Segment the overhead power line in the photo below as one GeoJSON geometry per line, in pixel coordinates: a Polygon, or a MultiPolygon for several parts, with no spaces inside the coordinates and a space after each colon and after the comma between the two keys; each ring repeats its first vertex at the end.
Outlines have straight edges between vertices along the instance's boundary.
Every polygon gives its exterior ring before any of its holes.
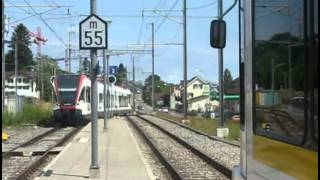
{"type": "MultiPolygon", "coordinates": [[[[37,16],[37,14],[35,14],[28,16],[14,21],[12,22],[9,23],[12,24],[25,20],[35,16],[37,16]]],[[[61,8],[59,7],[55,7],[55,8],[47,10],[48,11],[44,11],[40,13],[39,14],[39,15],[43,15],[44,14],[55,10],[61,8]]]]}
{"type": "Polygon", "coordinates": [[[167,17],[171,14],[172,10],[175,8],[179,1],[180,0],[176,0],[174,4],[172,6],[169,11],[165,16],[157,27],[156,26],[155,33],[160,29],[162,25],[165,21],[167,17]]]}
{"type": "Polygon", "coordinates": [[[37,13],[33,7],[25,0],[24,1],[31,9],[34,13],[38,15],[40,19],[50,30],[61,42],[62,43],[65,45],[66,45],[61,37],[56,33],[54,29],[52,29],[52,27],[45,21],[41,15],[42,14],[37,13]]]}
{"type": "Polygon", "coordinates": [[[199,5],[201,6],[187,8],[187,10],[193,10],[205,8],[213,5],[217,3],[217,1],[213,2],[203,5],[199,5]]]}

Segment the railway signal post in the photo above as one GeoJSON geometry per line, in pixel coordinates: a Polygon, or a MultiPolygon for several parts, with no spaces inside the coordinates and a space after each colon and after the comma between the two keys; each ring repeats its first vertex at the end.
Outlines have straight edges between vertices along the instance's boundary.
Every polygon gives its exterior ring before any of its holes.
{"type": "Polygon", "coordinates": [[[92,122],[91,125],[91,158],[90,173],[90,177],[94,178],[99,177],[98,151],[98,138],[97,105],[98,101],[97,88],[97,72],[98,68],[97,59],[97,49],[107,49],[107,23],[97,16],[96,17],[97,1],[95,0],[91,0],[91,15],[86,18],[80,22],[79,27],[80,38],[79,41],[80,45],[80,49],[90,49],[91,65],[91,70],[90,74],[91,82],[91,108],[92,112],[91,117],[92,122]]]}

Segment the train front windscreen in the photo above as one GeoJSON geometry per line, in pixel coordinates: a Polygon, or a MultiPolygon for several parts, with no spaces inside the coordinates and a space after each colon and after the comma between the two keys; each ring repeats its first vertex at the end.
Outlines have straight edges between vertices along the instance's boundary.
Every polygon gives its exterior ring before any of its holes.
{"type": "Polygon", "coordinates": [[[61,105],[71,105],[75,104],[77,88],[78,88],[80,77],[79,75],[65,75],[61,76],[58,76],[57,78],[59,90],[59,98],[61,105]]]}

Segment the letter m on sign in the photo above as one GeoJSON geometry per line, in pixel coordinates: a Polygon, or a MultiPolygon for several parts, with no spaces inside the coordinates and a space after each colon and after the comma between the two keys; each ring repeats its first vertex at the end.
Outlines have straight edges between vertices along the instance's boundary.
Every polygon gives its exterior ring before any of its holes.
{"type": "Polygon", "coordinates": [[[90,29],[97,29],[97,22],[95,21],[90,21],[89,25],[90,27],[90,29]]]}
{"type": "Polygon", "coordinates": [[[80,49],[107,49],[107,38],[108,40],[107,33],[107,23],[96,15],[90,15],[82,21],[80,22],[79,27],[79,43],[80,49]]]}

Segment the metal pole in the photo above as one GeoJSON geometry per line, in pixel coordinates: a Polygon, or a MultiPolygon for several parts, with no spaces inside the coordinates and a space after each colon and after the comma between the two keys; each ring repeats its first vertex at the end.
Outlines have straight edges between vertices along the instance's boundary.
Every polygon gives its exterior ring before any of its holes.
{"type": "Polygon", "coordinates": [[[103,86],[104,84],[103,88],[105,89],[103,89],[104,105],[104,129],[107,129],[107,110],[106,112],[107,107],[106,92],[106,57],[105,50],[103,50],[103,83],[104,81],[103,86]]]}
{"type": "Polygon", "coordinates": [[[79,53],[79,74],[82,74],[82,58],[80,52],[79,53]]]}
{"type": "Polygon", "coordinates": [[[69,37],[68,52],[68,62],[69,60],[68,67],[68,72],[71,73],[71,34],[72,32],[71,31],[68,33],[69,37]]]}
{"type": "Polygon", "coordinates": [[[113,117],[113,113],[114,99],[115,93],[114,95],[113,88],[113,84],[110,84],[111,92],[112,92],[111,95],[113,92],[113,96],[111,96],[111,102],[110,100],[111,104],[111,108],[110,109],[111,113],[110,114],[112,119],[113,117]]]}
{"type": "Polygon", "coordinates": [[[184,72],[184,97],[183,101],[184,107],[184,119],[187,119],[187,104],[188,106],[187,97],[187,28],[186,15],[187,17],[186,10],[186,0],[183,0],[183,39],[184,43],[183,52],[183,58],[184,66],[183,64],[184,72]]]}
{"type": "Polygon", "coordinates": [[[155,109],[155,104],[154,100],[155,102],[154,85],[154,23],[151,23],[152,29],[152,109],[154,113],[155,109]]]}
{"type": "Polygon", "coordinates": [[[67,67],[68,63],[68,48],[66,48],[65,51],[65,74],[67,74],[68,70],[68,65],[67,67]]]}
{"type": "Polygon", "coordinates": [[[110,100],[111,99],[110,96],[111,94],[110,93],[109,78],[109,53],[106,58],[107,58],[106,66],[107,68],[107,73],[106,71],[107,78],[106,76],[107,82],[107,91],[108,89],[107,98],[107,107],[108,109],[107,114],[107,118],[110,118],[110,103],[111,105],[110,100]]]}
{"type": "Polygon", "coordinates": [[[4,38],[5,30],[5,24],[4,7],[4,0],[2,0],[2,118],[4,113],[4,108],[5,86],[5,58],[4,53],[5,49],[4,45],[5,47],[5,40],[4,42],[5,36],[4,38]]]}
{"type": "Polygon", "coordinates": [[[15,107],[16,105],[15,110],[16,114],[18,111],[18,101],[17,86],[17,82],[18,66],[18,38],[16,38],[15,41],[15,107]]]}
{"type": "MultiPolygon", "coordinates": [[[[220,115],[220,127],[224,127],[224,98],[223,100],[224,92],[223,74],[223,49],[218,49],[218,53],[219,67],[219,97],[220,115]]],[[[218,0],[218,16],[220,20],[222,20],[223,2],[222,0],[218,0]]]]}
{"type": "Polygon", "coordinates": [[[135,67],[134,60],[134,56],[132,56],[132,65],[133,71],[132,69],[133,75],[133,89],[132,87],[133,91],[133,112],[135,112],[135,90],[136,92],[135,83],[135,67]]]}
{"type": "Polygon", "coordinates": [[[41,87],[41,99],[45,98],[44,97],[44,90],[43,75],[43,62],[41,58],[41,54],[39,52],[39,56],[40,68],[40,73],[41,87]]]}
{"type": "MultiPolygon", "coordinates": [[[[91,114],[91,121],[92,119],[91,128],[91,137],[92,135],[91,142],[92,147],[91,154],[91,164],[90,169],[99,169],[98,160],[98,131],[97,112],[97,81],[96,77],[97,59],[97,50],[93,48],[90,52],[91,60],[91,108],[92,113],[91,114]]],[[[96,0],[91,0],[91,14],[96,14],[96,0]]]]}

